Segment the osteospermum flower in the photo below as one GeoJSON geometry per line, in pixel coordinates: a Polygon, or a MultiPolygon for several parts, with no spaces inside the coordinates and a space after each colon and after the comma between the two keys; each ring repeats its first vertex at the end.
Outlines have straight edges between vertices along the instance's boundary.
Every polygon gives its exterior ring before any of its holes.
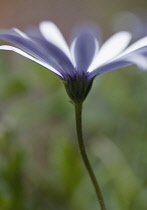
{"type": "Polygon", "coordinates": [[[6,45],[0,46],[0,50],[8,50],[13,51],[43,66],[57,75],[64,83],[66,90],[74,105],[75,109],[75,113],[77,136],[79,147],[83,161],[93,184],[100,206],[101,210],[106,210],[104,200],[98,183],[93,171],[85,149],[82,131],[82,106],[83,102],[90,90],[94,78],[99,75],[109,71],[134,64],[143,69],[147,69],[147,36],[141,39],[127,48],[128,45],[131,39],[131,34],[124,31],[117,33],[110,38],[100,47],[100,45],[94,30],[87,28],[80,30],[73,40],[69,48],[59,29],[51,22],[45,21],[40,24],[40,34],[36,35],[28,35],[16,29],[0,31],[0,38],[13,44],[20,48],[6,45]]]}
{"type": "Polygon", "coordinates": [[[13,51],[41,65],[54,73],[63,81],[68,94],[71,99],[75,102],[82,102],[86,97],[91,87],[93,79],[97,76],[106,72],[134,64],[143,69],[147,69],[147,62],[146,58],[147,50],[147,37],[145,37],[136,42],[127,48],[131,39],[131,33],[124,31],[119,32],[110,37],[100,48],[99,40],[98,40],[94,30],[87,28],[80,31],[78,35],[74,38],[69,48],[66,42],[60,31],[55,24],[49,21],[45,21],[41,23],[39,28],[41,33],[37,35],[28,35],[24,33],[17,29],[6,30],[0,31],[0,38],[13,44],[21,49],[15,47],[6,45],[0,46],[0,50],[8,50],[13,51]]]}

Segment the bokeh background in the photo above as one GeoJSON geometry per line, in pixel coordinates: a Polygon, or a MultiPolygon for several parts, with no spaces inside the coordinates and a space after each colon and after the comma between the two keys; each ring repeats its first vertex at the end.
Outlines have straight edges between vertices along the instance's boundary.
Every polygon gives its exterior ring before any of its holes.
{"type": "MultiPolygon", "coordinates": [[[[62,83],[55,75],[34,63],[14,53],[2,51],[0,55],[0,210],[91,210],[98,209],[98,205],[94,191],[79,154],[76,138],[73,107],[66,94],[62,83]]],[[[143,72],[132,66],[107,73],[95,79],[93,87],[84,105],[84,135],[88,154],[103,192],[108,210],[147,210],[147,72],[143,72]]],[[[60,0],[0,0],[1,11],[0,18],[0,28],[7,28],[16,27],[24,31],[32,25],[37,27],[41,20],[50,20],[56,23],[62,31],[68,42],[73,27],[77,24],[88,21],[96,23],[102,30],[102,36],[104,40],[118,30],[128,30],[133,31],[135,39],[146,35],[146,22],[147,0],[125,0],[60,0]]]]}

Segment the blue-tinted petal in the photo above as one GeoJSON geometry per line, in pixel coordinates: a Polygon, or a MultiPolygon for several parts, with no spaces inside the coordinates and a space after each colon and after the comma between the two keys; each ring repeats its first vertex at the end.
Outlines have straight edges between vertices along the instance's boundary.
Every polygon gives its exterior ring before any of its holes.
{"type": "Polygon", "coordinates": [[[0,38],[11,43],[16,45],[18,47],[30,54],[38,59],[43,61],[54,67],[57,71],[62,72],[64,72],[63,71],[57,62],[52,57],[47,55],[46,51],[43,49],[41,45],[37,44],[37,42],[35,42],[28,38],[26,38],[16,33],[15,35],[15,31],[9,30],[11,31],[1,31],[0,34],[0,38]]]}
{"type": "Polygon", "coordinates": [[[145,47],[141,47],[135,50],[128,53],[124,54],[118,58],[115,59],[110,62],[107,63],[100,66],[96,69],[90,72],[89,72],[91,76],[91,77],[96,76],[100,74],[106,73],[106,72],[110,71],[127,66],[135,64],[136,65],[139,67],[141,67],[142,66],[141,61],[137,60],[139,61],[135,62],[135,58],[138,58],[139,60],[139,56],[141,59],[141,55],[143,60],[146,59],[146,56],[145,56],[147,52],[147,46],[143,46],[145,47]]]}
{"type": "Polygon", "coordinates": [[[101,66],[90,73],[90,78],[95,77],[93,76],[97,76],[104,73],[114,70],[127,66],[131,65],[133,63],[128,61],[122,60],[124,61],[115,61],[101,66]]]}
{"type": "Polygon", "coordinates": [[[6,50],[15,52],[23,56],[24,57],[25,57],[35,62],[44,67],[53,72],[62,79],[63,79],[63,78],[62,74],[55,69],[47,63],[37,59],[37,58],[34,57],[29,54],[28,54],[25,52],[15,47],[6,45],[2,45],[1,47],[0,45],[0,50],[6,50]]]}
{"type": "Polygon", "coordinates": [[[127,60],[130,61],[134,64],[138,66],[139,69],[146,71],[147,69],[147,57],[142,55],[143,54],[138,54],[140,55],[136,55],[132,57],[127,58],[129,59],[127,60]]]}
{"type": "Polygon", "coordinates": [[[73,41],[71,46],[71,50],[72,56],[74,60],[74,62],[78,72],[86,72],[94,57],[96,52],[98,49],[98,42],[96,37],[94,33],[90,30],[86,30],[88,29],[81,31],[80,33],[73,41]]]}
{"type": "Polygon", "coordinates": [[[47,57],[51,57],[53,58],[55,62],[57,62],[60,67],[67,73],[71,74],[72,75],[74,71],[74,67],[70,60],[69,59],[62,50],[61,50],[53,44],[46,40],[42,37],[38,37],[32,36],[32,40],[33,40],[43,47],[43,49],[47,52],[45,53],[49,56],[47,57]]]}

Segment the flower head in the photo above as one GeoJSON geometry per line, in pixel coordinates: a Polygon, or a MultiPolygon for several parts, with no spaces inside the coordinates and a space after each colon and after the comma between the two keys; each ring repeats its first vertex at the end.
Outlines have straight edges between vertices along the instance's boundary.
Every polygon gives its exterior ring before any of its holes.
{"type": "Polygon", "coordinates": [[[0,38],[13,44],[17,46],[18,48],[11,46],[6,45],[0,46],[0,50],[8,50],[13,51],[41,65],[56,74],[64,83],[66,89],[69,96],[73,102],[83,102],[87,95],[91,87],[94,78],[97,76],[106,72],[134,64],[143,69],[147,69],[147,61],[146,57],[147,53],[147,37],[145,37],[136,42],[127,48],[131,39],[131,33],[124,31],[119,32],[110,37],[100,48],[100,45],[97,37],[95,31],[88,27],[81,30],[79,32],[73,40],[69,48],[65,40],[60,31],[55,24],[49,21],[45,21],[41,23],[39,28],[41,33],[28,35],[24,33],[17,29],[5,30],[0,31],[0,38]]]}

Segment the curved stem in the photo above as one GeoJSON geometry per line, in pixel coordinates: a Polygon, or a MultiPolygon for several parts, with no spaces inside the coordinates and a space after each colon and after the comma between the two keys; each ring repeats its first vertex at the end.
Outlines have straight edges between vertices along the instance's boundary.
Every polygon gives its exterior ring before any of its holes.
{"type": "Polygon", "coordinates": [[[88,158],[86,152],[83,139],[82,128],[82,103],[76,103],[74,104],[75,108],[75,112],[76,124],[77,135],[80,151],[82,158],[84,162],[86,168],[88,172],[91,179],[93,185],[96,192],[97,197],[101,208],[101,210],[106,210],[106,209],[103,198],[100,188],[93,171],[88,158]]]}

